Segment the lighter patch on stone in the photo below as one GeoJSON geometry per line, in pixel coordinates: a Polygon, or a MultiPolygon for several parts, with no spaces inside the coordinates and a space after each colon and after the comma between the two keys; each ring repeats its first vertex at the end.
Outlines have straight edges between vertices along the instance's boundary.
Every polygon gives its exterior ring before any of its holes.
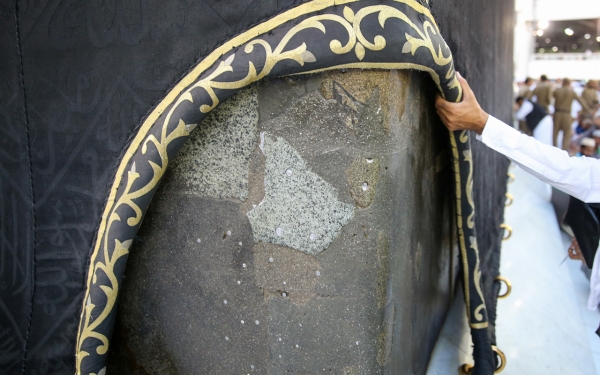
{"type": "Polygon", "coordinates": [[[267,243],[259,243],[253,248],[256,271],[254,280],[256,285],[263,289],[265,299],[286,297],[290,299],[293,303],[301,305],[306,303],[316,295],[315,290],[315,286],[317,279],[314,273],[319,271],[320,266],[318,261],[314,256],[305,254],[290,248],[275,245],[267,243]]]}
{"type": "Polygon", "coordinates": [[[351,165],[346,171],[346,175],[350,188],[350,193],[359,208],[366,208],[370,206],[374,200],[376,193],[376,189],[379,177],[380,169],[380,164],[379,159],[373,158],[358,158],[353,161],[351,165]]]}
{"type": "Polygon", "coordinates": [[[258,109],[257,88],[253,86],[237,93],[210,113],[193,133],[183,147],[179,157],[173,162],[173,171],[177,177],[185,180],[189,193],[202,197],[227,198],[237,198],[243,201],[248,198],[248,176],[250,159],[257,142],[257,125],[259,117],[258,109]]]}
{"type": "Polygon", "coordinates": [[[298,152],[282,138],[264,134],[263,151],[266,157],[265,168],[265,198],[259,205],[248,212],[247,216],[252,226],[255,242],[266,242],[290,247],[312,255],[324,251],[337,236],[341,230],[354,216],[354,206],[338,201],[337,190],[316,174],[310,171],[298,152]],[[288,169],[294,170],[292,177],[285,174],[288,169]],[[311,240],[311,234],[315,234],[315,240],[311,240]]]}

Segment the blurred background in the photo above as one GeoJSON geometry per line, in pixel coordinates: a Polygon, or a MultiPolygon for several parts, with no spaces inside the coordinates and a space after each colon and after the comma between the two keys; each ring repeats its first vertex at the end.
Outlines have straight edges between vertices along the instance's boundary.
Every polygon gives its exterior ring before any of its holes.
{"type": "MultiPolygon", "coordinates": [[[[600,287],[594,270],[600,266],[588,259],[588,265],[581,258],[581,250],[575,240],[596,236],[593,254],[597,246],[598,219],[575,210],[569,196],[533,177],[515,165],[510,166],[504,221],[507,233],[501,249],[500,273],[512,287],[498,302],[496,328],[497,345],[504,352],[506,365],[502,374],[555,375],[577,375],[600,374],[600,314],[590,292],[600,287]],[[572,208],[578,222],[565,223],[565,213],[572,208]]],[[[572,156],[600,159],[600,107],[598,103],[600,72],[600,0],[515,0],[514,53],[514,83],[515,114],[513,126],[545,143],[564,149],[572,156]],[[548,115],[532,125],[519,116],[519,98],[531,101],[548,115]]],[[[459,294],[449,314],[429,365],[428,375],[443,375],[466,363],[471,363],[472,345],[464,313],[463,297],[459,294]]],[[[594,210],[581,204],[588,214],[594,210]]]]}
{"type": "Polygon", "coordinates": [[[524,81],[526,77],[539,78],[543,73],[552,79],[567,77],[576,80],[600,79],[600,1],[588,0],[572,0],[568,1],[550,0],[516,0],[515,5],[516,14],[514,59],[515,63],[515,80],[519,82],[524,81]]]}

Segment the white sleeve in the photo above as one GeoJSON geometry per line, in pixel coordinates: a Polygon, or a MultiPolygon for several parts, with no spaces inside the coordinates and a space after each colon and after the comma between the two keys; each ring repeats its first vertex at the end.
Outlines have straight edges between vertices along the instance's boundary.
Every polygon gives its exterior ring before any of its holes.
{"type": "Polygon", "coordinates": [[[592,203],[600,203],[600,159],[596,159],[584,157],[570,157],[566,151],[545,144],[533,138],[523,134],[490,115],[481,136],[477,138],[489,147],[506,156],[532,175],[562,191],[585,202],[592,203]]]}
{"type": "Polygon", "coordinates": [[[530,101],[526,100],[524,100],[521,106],[518,111],[517,111],[515,116],[517,119],[522,121],[525,120],[526,116],[530,114],[533,110],[534,106],[533,105],[530,101]]]}

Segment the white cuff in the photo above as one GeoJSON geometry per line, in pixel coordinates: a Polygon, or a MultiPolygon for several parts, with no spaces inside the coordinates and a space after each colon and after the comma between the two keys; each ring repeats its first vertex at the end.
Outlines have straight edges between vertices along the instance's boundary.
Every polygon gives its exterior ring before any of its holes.
{"type": "Polygon", "coordinates": [[[518,140],[521,135],[519,131],[490,115],[489,116],[483,131],[480,137],[477,138],[489,147],[509,157],[511,152],[516,146],[518,140]]]}

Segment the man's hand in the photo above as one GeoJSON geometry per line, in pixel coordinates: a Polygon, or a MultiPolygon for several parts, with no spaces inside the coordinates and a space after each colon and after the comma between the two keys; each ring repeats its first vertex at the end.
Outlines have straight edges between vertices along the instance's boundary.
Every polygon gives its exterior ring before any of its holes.
{"type": "Polygon", "coordinates": [[[572,242],[568,250],[568,254],[569,258],[576,260],[581,260],[583,264],[587,266],[585,259],[581,251],[577,241],[576,238],[573,238],[572,242]]]}
{"type": "Polygon", "coordinates": [[[438,114],[448,129],[452,131],[459,130],[473,130],[479,134],[482,133],[489,116],[488,114],[481,109],[475,97],[466,80],[457,72],[457,77],[463,89],[463,100],[459,103],[453,103],[447,101],[437,94],[435,105],[438,114]]]}

